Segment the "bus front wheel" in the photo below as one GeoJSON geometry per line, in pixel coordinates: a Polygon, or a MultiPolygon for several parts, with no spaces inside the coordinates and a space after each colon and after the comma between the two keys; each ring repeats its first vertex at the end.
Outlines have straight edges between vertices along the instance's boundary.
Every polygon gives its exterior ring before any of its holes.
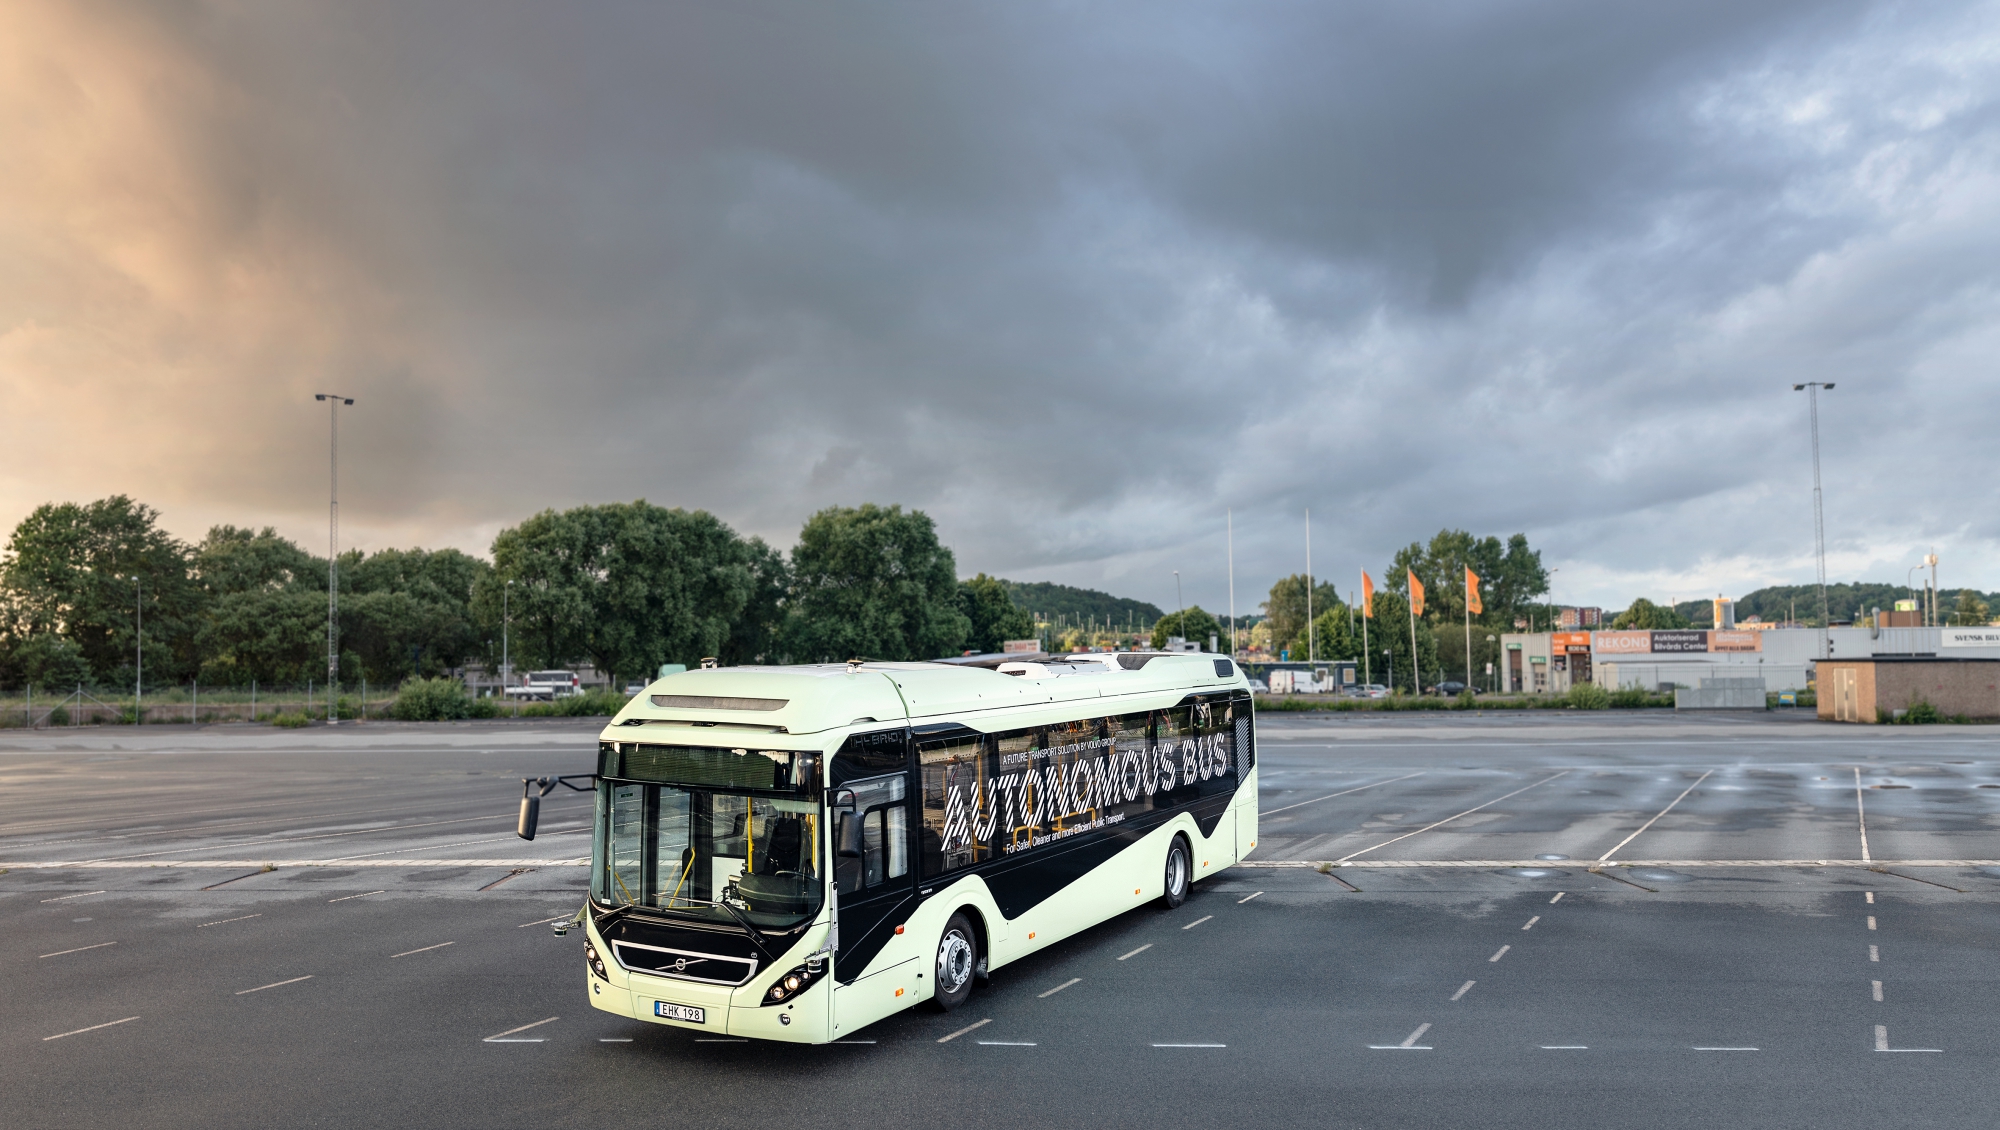
{"type": "Polygon", "coordinates": [[[1192,872],[1190,852],[1186,840],[1176,835],[1170,843],[1165,863],[1162,903],[1169,909],[1177,908],[1185,902],[1188,893],[1192,872]]]}
{"type": "Polygon", "coordinates": [[[940,1010],[950,1012],[969,999],[980,963],[977,947],[977,936],[964,914],[954,914],[948,922],[940,938],[935,960],[933,1001],[940,1010]]]}

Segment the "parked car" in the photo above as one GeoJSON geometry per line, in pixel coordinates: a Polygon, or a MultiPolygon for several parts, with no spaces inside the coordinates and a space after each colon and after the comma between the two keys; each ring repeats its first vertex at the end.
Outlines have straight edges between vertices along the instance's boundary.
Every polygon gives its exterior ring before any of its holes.
{"type": "Polygon", "coordinates": [[[1378,684],[1357,684],[1348,692],[1352,697],[1367,698],[1384,698],[1388,696],[1388,690],[1385,686],[1378,684]]]}
{"type": "Polygon", "coordinates": [[[1436,693],[1446,696],[1457,696],[1468,689],[1465,683],[1453,680],[1442,682],[1435,687],[1436,693]]]}
{"type": "Polygon", "coordinates": [[[1248,682],[1253,693],[1262,694],[1268,694],[1270,689],[1267,683],[1263,679],[1252,679],[1248,682]]]}

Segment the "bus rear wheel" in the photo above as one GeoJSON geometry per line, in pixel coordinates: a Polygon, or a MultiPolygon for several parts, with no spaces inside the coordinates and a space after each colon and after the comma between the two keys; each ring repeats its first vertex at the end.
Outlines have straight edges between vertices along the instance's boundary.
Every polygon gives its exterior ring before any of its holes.
{"type": "Polygon", "coordinates": [[[939,940],[934,967],[934,985],[933,1002],[942,1011],[948,1012],[956,1009],[968,999],[981,964],[977,947],[977,936],[964,914],[954,914],[948,922],[939,940]]]}
{"type": "Polygon", "coordinates": [[[1168,909],[1177,908],[1185,902],[1191,881],[1191,857],[1186,840],[1177,835],[1171,840],[1165,863],[1162,903],[1168,909]]]}

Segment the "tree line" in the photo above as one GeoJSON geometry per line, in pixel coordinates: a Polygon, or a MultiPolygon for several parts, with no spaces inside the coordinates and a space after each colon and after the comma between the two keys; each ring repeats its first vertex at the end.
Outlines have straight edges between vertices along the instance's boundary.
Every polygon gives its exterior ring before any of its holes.
{"type": "MultiPolygon", "coordinates": [[[[660,507],[641,500],[541,512],[497,535],[490,562],[450,548],[343,552],[337,568],[340,678],[387,684],[509,658],[516,671],[586,661],[618,680],[648,678],[663,664],[786,662],[929,659],[1033,636],[1034,624],[997,577],[957,578],[955,559],[926,514],[893,506],[831,507],[810,517],[789,553],[738,533],[707,511],[660,507]]],[[[327,647],[328,561],[268,529],[216,526],[197,542],[181,542],[159,527],[159,511],[121,495],[92,502],[43,504],[17,526],[0,556],[0,684],[131,686],[142,641],[147,684],[266,685],[325,679],[327,647]]]]}
{"type": "Polygon", "coordinates": [[[1413,542],[1396,553],[1388,568],[1374,578],[1373,618],[1365,624],[1359,602],[1342,600],[1334,583],[1313,577],[1308,621],[1308,577],[1298,573],[1276,582],[1262,606],[1275,651],[1289,651],[1291,659],[1365,661],[1373,681],[1407,689],[1465,676],[1467,670],[1465,569],[1479,575],[1482,610],[1470,616],[1471,669],[1477,679],[1488,663],[1500,663],[1499,637],[1538,610],[1538,600],[1549,591],[1549,575],[1525,535],[1476,537],[1466,531],[1444,529],[1428,542],[1413,542]],[[1425,591],[1423,614],[1417,619],[1413,653],[1408,578],[1413,572],[1425,591]]]}

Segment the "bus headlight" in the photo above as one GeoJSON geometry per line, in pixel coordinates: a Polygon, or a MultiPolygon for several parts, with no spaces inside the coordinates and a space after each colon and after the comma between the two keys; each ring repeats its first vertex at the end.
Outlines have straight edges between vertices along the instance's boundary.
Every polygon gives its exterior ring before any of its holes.
{"type": "Polygon", "coordinates": [[[760,1003],[767,1006],[791,1000],[806,990],[828,971],[830,963],[823,958],[816,958],[789,971],[767,989],[760,1003]]]}
{"type": "Polygon", "coordinates": [[[586,942],[586,961],[589,968],[594,975],[608,982],[608,971],[592,942],[586,942]]]}

